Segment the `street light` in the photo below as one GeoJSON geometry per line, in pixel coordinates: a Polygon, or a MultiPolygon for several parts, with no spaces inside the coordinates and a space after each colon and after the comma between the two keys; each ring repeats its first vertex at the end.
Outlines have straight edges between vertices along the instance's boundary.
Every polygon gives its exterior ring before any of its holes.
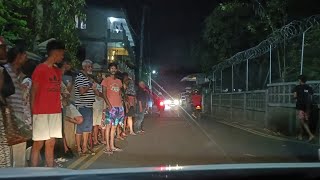
{"type": "Polygon", "coordinates": [[[151,91],[152,93],[152,74],[156,74],[157,73],[156,70],[151,70],[153,71],[149,73],[149,83],[148,83],[151,91]]]}

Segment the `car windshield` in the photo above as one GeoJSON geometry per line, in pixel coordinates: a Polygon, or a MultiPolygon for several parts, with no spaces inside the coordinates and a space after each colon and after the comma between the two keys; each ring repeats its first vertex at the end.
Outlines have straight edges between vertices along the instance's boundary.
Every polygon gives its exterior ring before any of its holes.
{"type": "Polygon", "coordinates": [[[319,136],[320,70],[319,52],[320,38],[320,9],[317,1],[285,0],[253,0],[249,1],[233,0],[170,0],[84,0],[62,1],[7,0],[0,3],[0,167],[9,168],[32,167],[51,167],[77,170],[144,167],[179,167],[191,165],[213,165],[217,164],[311,162],[319,160],[319,136]]]}

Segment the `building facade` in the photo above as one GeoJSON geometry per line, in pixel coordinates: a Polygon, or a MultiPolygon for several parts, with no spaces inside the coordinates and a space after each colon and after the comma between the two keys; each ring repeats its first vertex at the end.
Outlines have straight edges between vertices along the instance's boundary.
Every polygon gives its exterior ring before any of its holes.
{"type": "Polygon", "coordinates": [[[134,78],[134,69],[129,68],[128,64],[135,65],[135,56],[134,49],[135,43],[133,39],[132,33],[128,19],[124,10],[115,8],[103,8],[95,6],[88,6],[86,10],[86,14],[85,19],[81,20],[77,17],[75,17],[76,25],[78,29],[79,36],[82,46],[85,50],[85,55],[86,59],[91,59],[94,63],[94,70],[99,71],[103,70],[109,63],[114,62],[118,63],[120,71],[124,71],[129,73],[134,78]]]}

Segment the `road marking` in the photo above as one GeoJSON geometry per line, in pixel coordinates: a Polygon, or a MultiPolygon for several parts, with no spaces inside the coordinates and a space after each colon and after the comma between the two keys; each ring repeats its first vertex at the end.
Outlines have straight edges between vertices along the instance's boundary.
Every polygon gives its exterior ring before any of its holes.
{"type": "Polygon", "coordinates": [[[245,156],[256,157],[257,157],[257,156],[250,154],[244,154],[245,156]]]}
{"type": "Polygon", "coordinates": [[[262,136],[263,137],[269,138],[282,141],[286,141],[289,139],[284,138],[271,135],[266,134],[258,131],[254,130],[244,127],[237,125],[222,121],[217,121],[217,122],[227,125],[240,129],[244,130],[253,134],[262,136]]]}
{"type": "Polygon", "coordinates": [[[84,156],[82,157],[81,157],[75,161],[66,168],[70,169],[73,169],[77,166],[88,157],[84,156]]]}
{"type": "Polygon", "coordinates": [[[87,168],[91,165],[103,154],[104,154],[103,149],[104,146],[101,147],[103,148],[99,148],[98,152],[94,155],[96,156],[93,156],[81,166],[80,165],[79,170],[83,170],[87,168]]]}
{"type": "MultiPolygon", "coordinates": [[[[197,121],[193,118],[192,117],[185,109],[180,106],[180,107],[187,115],[197,126],[210,141],[222,152],[223,156],[231,162],[234,162],[227,154],[221,146],[219,146],[217,142],[205,131],[197,121]]],[[[188,120],[187,122],[191,124],[188,120]]]]}
{"type": "MultiPolygon", "coordinates": [[[[81,157],[75,161],[66,168],[70,169],[73,169],[79,165],[89,157],[87,156],[83,156],[81,157]]],[[[103,146],[101,147],[100,148],[99,146],[98,151],[103,147],[105,147],[103,146]]],[[[91,159],[90,157],[89,161],[91,159]]],[[[94,157],[93,155],[92,157],[94,157]]]]}

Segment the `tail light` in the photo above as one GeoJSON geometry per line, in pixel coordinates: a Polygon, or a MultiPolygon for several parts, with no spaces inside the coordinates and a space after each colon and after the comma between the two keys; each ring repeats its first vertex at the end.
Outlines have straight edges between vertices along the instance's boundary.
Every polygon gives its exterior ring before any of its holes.
{"type": "Polygon", "coordinates": [[[201,106],[198,105],[197,107],[196,105],[196,109],[201,109],[201,106]]]}
{"type": "Polygon", "coordinates": [[[160,106],[164,106],[164,102],[162,100],[160,103],[160,106]]]}

